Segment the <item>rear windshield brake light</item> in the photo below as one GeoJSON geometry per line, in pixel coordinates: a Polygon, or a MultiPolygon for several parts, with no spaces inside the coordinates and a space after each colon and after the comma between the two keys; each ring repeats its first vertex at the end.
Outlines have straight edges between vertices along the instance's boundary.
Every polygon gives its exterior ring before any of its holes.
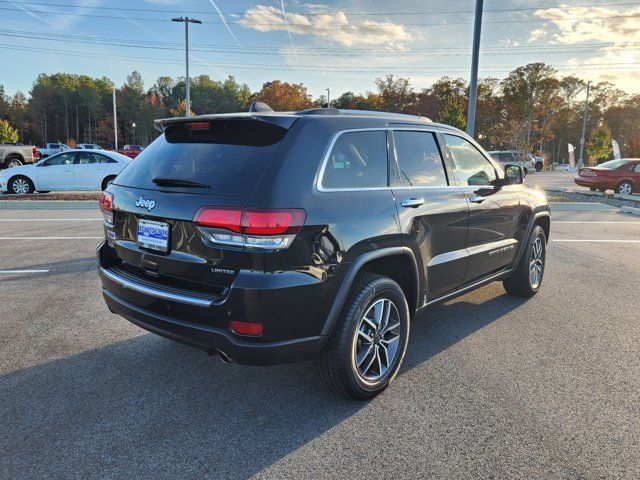
{"type": "Polygon", "coordinates": [[[209,122],[190,122],[192,123],[187,123],[186,122],[185,127],[190,130],[209,130],[211,126],[209,122]]]}

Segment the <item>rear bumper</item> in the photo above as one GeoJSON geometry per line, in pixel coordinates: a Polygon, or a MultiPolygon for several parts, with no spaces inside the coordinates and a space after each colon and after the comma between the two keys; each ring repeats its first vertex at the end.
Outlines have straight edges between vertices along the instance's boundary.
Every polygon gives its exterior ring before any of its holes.
{"type": "Polygon", "coordinates": [[[153,314],[120,298],[103,288],[103,296],[110,310],[128,320],[132,323],[146,330],[178,342],[187,344],[211,353],[219,350],[238,363],[250,365],[271,365],[308,360],[318,353],[324,343],[324,338],[320,336],[288,340],[284,341],[263,343],[244,341],[234,337],[231,333],[217,328],[200,325],[157,314],[153,314]]]}
{"type": "Polygon", "coordinates": [[[615,181],[607,180],[606,177],[589,177],[575,176],[574,181],[577,185],[592,188],[602,188],[611,189],[615,188],[615,181]]]}
{"type": "MultiPolygon", "coordinates": [[[[288,275],[286,285],[273,273],[269,274],[268,283],[247,285],[239,276],[223,297],[217,298],[200,295],[188,296],[177,290],[158,290],[144,283],[121,277],[106,265],[104,259],[104,250],[109,248],[103,244],[98,250],[99,270],[105,302],[112,312],[149,331],[179,342],[191,345],[211,353],[221,351],[238,363],[253,365],[270,365],[308,360],[317,355],[325,344],[327,337],[321,334],[332,302],[328,301],[326,281],[305,276],[288,275]],[[264,327],[264,337],[248,337],[235,334],[229,327],[230,320],[262,323],[264,327]]],[[[252,282],[257,274],[252,272],[252,282]]]]}

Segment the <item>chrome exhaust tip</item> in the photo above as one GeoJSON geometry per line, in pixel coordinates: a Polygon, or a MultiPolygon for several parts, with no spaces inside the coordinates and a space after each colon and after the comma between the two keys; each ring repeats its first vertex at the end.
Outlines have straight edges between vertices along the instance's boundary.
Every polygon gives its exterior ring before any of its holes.
{"type": "Polygon", "coordinates": [[[233,359],[226,354],[226,353],[220,350],[218,350],[217,353],[218,357],[226,364],[230,364],[233,363],[233,359]]]}

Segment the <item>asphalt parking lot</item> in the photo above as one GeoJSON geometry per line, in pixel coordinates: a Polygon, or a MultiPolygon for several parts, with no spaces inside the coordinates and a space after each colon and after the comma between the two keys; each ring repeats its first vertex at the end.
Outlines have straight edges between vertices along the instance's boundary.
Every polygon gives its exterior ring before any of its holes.
{"type": "Polygon", "coordinates": [[[84,478],[527,478],[639,478],[640,466],[640,217],[621,214],[614,210],[554,210],[547,268],[542,292],[528,302],[507,296],[500,284],[493,284],[423,313],[414,322],[405,366],[391,388],[368,404],[339,399],[322,389],[309,363],[262,368],[223,364],[219,359],[145,332],[106,311],[94,265],[94,251],[102,233],[99,211],[0,211],[0,426],[0,477],[9,479],[84,478]]]}

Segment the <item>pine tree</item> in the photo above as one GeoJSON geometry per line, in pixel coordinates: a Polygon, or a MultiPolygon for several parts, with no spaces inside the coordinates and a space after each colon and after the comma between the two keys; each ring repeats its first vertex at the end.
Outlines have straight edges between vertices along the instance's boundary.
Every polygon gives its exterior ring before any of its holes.
{"type": "Polygon", "coordinates": [[[17,142],[19,137],[16,129],[11,126],[7,120],[0,120],[0,143],[6,142],[15,143],[17,142]]]}
{"type": "Polygon", "coordinates": [[[444,109],[439,117],[439,122],[445,124],[450,125],[457,128],[461,130],[465,130],[467,126],[467,123],[462,104],[458,102],[447,102],[444,109]]]}
{"type": "Polygon", "coordinates": [[[603,124],[597,127],[592,131],[586,146],[586,150],[588,155],[588,164],[591,166],[597,165],[599,161],[608,159],[613,154],[612,141],[612,133],[608,126],[603,124]]]}

